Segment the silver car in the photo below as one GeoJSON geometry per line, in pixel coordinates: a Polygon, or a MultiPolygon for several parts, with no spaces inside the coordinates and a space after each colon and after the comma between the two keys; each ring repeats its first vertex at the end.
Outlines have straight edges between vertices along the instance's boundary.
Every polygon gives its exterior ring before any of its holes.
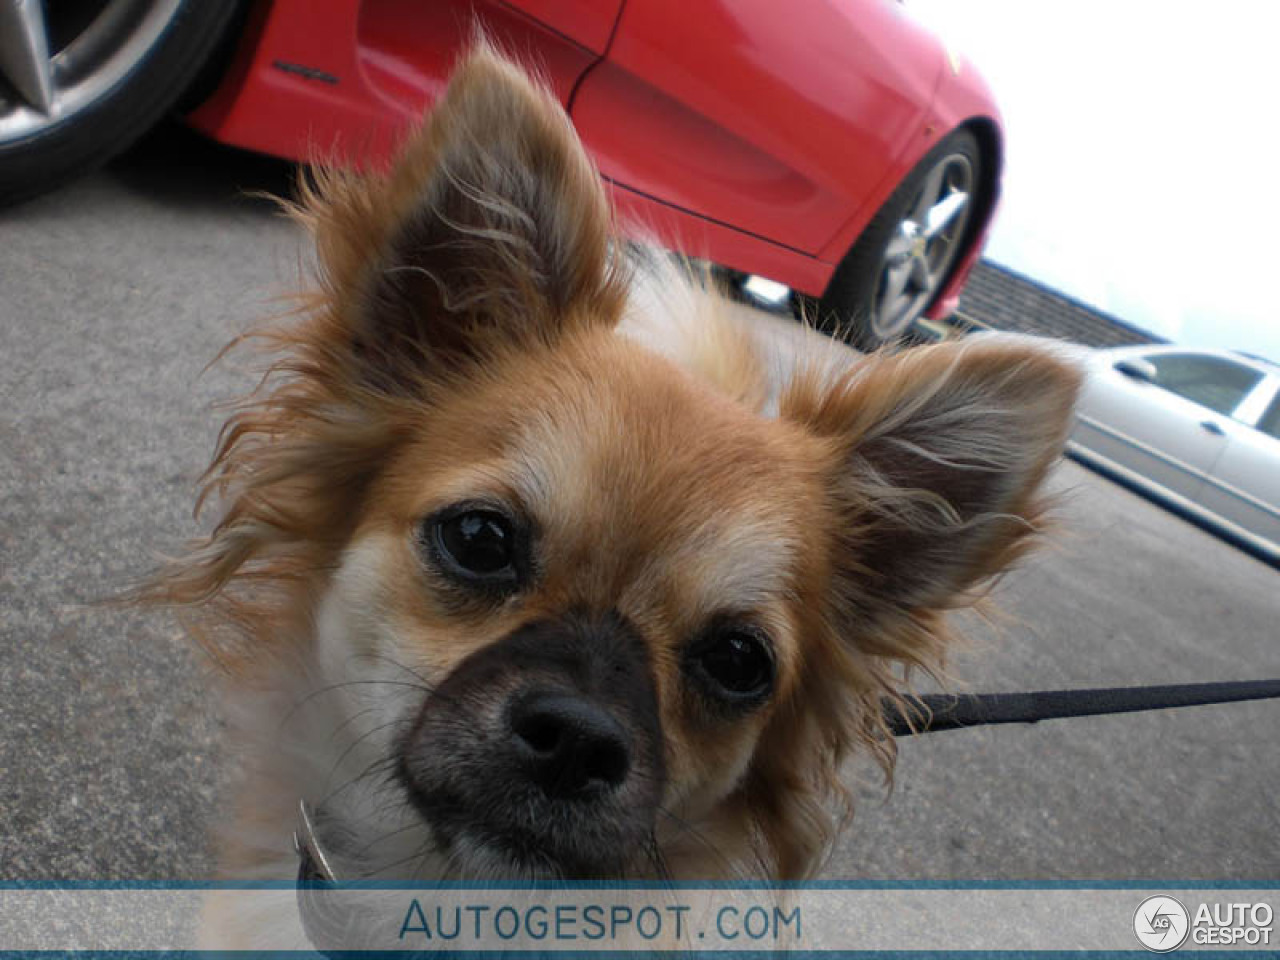
{"type": "Polygon", "coordinates": [[[1068,450],[1074,457],[1150,494],[1218,530],[1273,561],[1280,561],[1280,366],[1241,354],[1168,346],[1139,346],[1094,352],[1089,362],[1089,376],[1068,450]]]}

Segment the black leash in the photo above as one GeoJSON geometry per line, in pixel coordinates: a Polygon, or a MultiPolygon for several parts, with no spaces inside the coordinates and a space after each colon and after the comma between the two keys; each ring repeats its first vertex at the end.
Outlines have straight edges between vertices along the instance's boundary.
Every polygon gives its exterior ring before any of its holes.
{"type": "Polygon", "coordinates": [[[900,736],[994,724],[1035,723],[1041,720],[1143,711],[1274,698],[1280,698],[1280,679],[1265,680],[1012,693],[947,695],[939,694],[907,698],[905,711],[894,705],[886,705],[886,717],[891,735],[900,736]]]}

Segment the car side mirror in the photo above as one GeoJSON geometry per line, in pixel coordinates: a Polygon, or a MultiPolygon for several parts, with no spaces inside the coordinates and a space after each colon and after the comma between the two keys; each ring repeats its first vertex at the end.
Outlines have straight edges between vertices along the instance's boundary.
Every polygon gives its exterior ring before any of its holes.
{"type": "Polygon", "coordinates": [[[1139,358],[1126,358],[1115,363],[1114,369],[1130,378],[1145,382],[1154,382],[1156,378],[1156,369],[1150,362],[1139,358]]]}

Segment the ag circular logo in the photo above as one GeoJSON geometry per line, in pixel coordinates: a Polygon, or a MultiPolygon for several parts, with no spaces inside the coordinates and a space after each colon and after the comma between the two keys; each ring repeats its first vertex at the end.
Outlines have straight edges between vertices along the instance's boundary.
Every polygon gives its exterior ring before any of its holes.
{"type": "Polygon", "coordinates": [[[1179,901],[1169,896],[1157,895],[1145,899],[1136,910],[1133,921],[1134,931],[1138,939],[1148,950],[1161,953],[1172,951],[1182,945],[1189,932],[1190,920],[1188,912],[1179,901]]]}

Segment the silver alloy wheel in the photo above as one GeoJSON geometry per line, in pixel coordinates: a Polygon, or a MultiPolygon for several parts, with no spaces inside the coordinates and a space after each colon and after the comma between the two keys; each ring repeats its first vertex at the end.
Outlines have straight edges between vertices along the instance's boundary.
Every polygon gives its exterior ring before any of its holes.
{"type": "Polygon", "coordinates": [[[47,4],[42,0],[0,0],[0,145],[30,138],[64,121],[110,92],[136,68],[164,33],[181,6],[183,0],[105,0],[47,4]]]}
{"type": "Polygon", "coordinates": [[[871,330],[880,341],[897,339],[927,307],[946,279],[961,250],[972,205],[975,175],[973,162],[964,154],[952,153],[940,159],[926,174],[920,192],[893,233],[884,253],[875,296],[871,330]]]}

